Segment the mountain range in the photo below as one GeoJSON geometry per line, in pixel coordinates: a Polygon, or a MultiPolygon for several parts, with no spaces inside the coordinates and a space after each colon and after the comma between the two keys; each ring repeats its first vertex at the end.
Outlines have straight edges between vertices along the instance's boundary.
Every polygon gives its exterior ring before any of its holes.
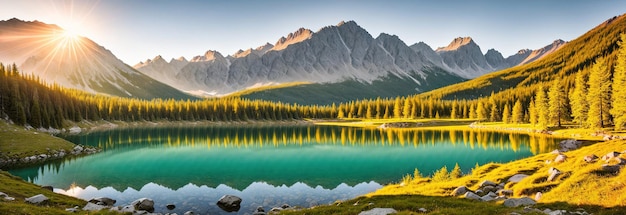
{"type": "Polygon", "coordinates": [[[87,38],[67,35],[57,26],[36,21],[28,22],[13,18],[0,23],[0,62],[17,64],[22,72],[36,75],[46,82],[94,93],[100,93],[117,96],[147,99],[158,98],[194,98],[180,91],[193,94],[221,96],[248,89],[246,97],[288,102],[326,104],[364,98],[387,97],[419,93],[461,82],[491,72],[533,62],[557,50],[566,43],[560,40],[538,50],[521,50],[517,54],[504,58],[498,51],[491,49],[483,55],[479,46],[469,37],[457,37],[447,46],[434,50],[422,41],[409,46],[396,36],[382,33],[375,38],[354,21],[343,22],[314,31],[302,28],[279,39],[273,44],[267,43],[254,49],[241,50],[231,55],[225,56],[218,52],[210,50],[189,60],[182,57],[168,61],[159,56],[131,67],[120,60],[108,50],[87,38]],[[305,84],[269,90],[263,86],[278,86],[295,82],[305,84]]]}
{"type": "Polygon", "coordinates": [[[101,93],[115,96],[140,98],[144,99],[161,98],[167,98],[184,99],[193,97],[147,76],[121,61],[108,50],[87,38],[66,34],[63,29],[55,25],[47,24],[37,21],[28,22],[13,18],[5,21],[0,21],[0,62],[7,64],[15,63],[23,74],[34,74],[48,83],[55,83],[61,86],[81,90],[92,93],[101,93]]]}
{"type": "MultiPolygon", "coordinates": [[[[316,88],[328,88],[334,86],[339,88],[358,91],[361,96],[350,96],[340,99],[307,99],[325,103],[345,101],[353,99],[372,97],[363,95],[393,96],[423,92],[476,77],[494,71],[532,62],[556,50],[566,43],[559,39],[546,47],[536,50],[521,50],[516,54],[505,58],[497,51],[491,48],[484,56],[479,46],[469,37],[460,37],[455,39],[447,46],[434,50],[428,45],[422,42],[408,46],[396,36],[383,33],[375,38],[353,20],[325,27],[315,32],[302,28],[279,39],[274,45],[267,43],[254,49],[240,50],[234,54],[225,56],[219,52],[211,50],[188,61],[184,58],[172,59],[168,62],[160,56],[136,64],[134,68],[154,78],[184,91],[208,95],[223,95],[251,88],[295,82],[307,82],[316,88]],[[381,94],[380,91],[389,91],[388,86],[400,84],[403,88],[381,94]]],[[[270,95],[259,98],[289,102],[312,103],[303,100],[283,99],[278,97],[300,97],[300,95],[270,95]]],[[[310,89],[306,90],[323,94],[317,97],[333,98],[337,97],[336,92],[325,93],[321,90],[310,89]]]]}

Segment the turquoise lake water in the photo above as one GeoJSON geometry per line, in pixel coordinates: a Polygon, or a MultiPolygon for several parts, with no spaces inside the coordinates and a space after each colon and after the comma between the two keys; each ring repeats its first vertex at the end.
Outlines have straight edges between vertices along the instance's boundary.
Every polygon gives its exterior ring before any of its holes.
{"type": "Polygon", "coordinates": [[[284,204],[307,207],[348,199],[371,192],[389,183],[395,183],[418,168],[422,174],[430,174],[445,165],[450,170],[457,162],[466,174],[477,164],[492,162],[506,162],[553,150],[559,142],[546,136],[470,131],[388,129],[369,129],[342,127],[302,125],[276,126],[192,126],[145,128],[129,128],[95,132],[65,137],[74,143],[100,147],[104,151],[94,155],[57,161],[38,166],[13,170],[9,172],[37,184],[54,186],[55,191],[85,199],[104,196],[116,199],[118,205],[124,205],[143,197],[152,198],[156,204],[156,212],[175,212],[181,214],[189,210],[202,214],[251,214],[257,206],[263,206],[267,210],[284,204]],[[224,194],[237,195],[243,199],[241,210],[237,213],[225,213],[214,204],[224,194]],[[165,205],[171,203],[178,207],[172,211],[166,210],[165,205]]]}

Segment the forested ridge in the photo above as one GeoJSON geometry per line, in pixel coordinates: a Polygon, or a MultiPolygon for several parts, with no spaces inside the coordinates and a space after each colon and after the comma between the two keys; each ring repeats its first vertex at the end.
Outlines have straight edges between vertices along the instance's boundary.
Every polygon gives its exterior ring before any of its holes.
{"type": "Polygon", "coordinates": [[[34,76],[20,74],[16,66],[5,66],[0,63],[0,99],[1,107],[0,111],[18,125],[29,125],[33,127],[54,128],[61,128],[67,120],[77,122],[83,120],[155,121],[162,120],[179,121],[183,120],[188,121],[202,120],[217,121],[264,120],[283,120],[309,118],[331,118],[336,116],[330,106],[303,106],[292,104],[276,103],[257,100],[252,101],[238,98],[208,99],[195,101],[187,100],[160,99],[146,100],[95,95],[75,90],[63,88],[54,84],[46,84],[34,76]]]}

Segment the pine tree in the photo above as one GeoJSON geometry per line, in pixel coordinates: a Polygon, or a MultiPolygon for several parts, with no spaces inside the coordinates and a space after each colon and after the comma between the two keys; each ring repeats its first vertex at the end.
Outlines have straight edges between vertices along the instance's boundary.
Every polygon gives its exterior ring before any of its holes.
{"type": "Polygon", "coordinates": [[[455,101],[453,102],[450,114],[450,118],[452,119],[456,119],[457,117],[457,100],[453,100],[455,101]]]}
{"type": "Polygon", "coordinates": [[[461,177],[462,176],[462,172],[457,162],[455,166],[453,169],[450,173],[450,175],[449,173],[451,179],[456,179],[461,177]]]}
{"type": "Polygon", "coordinates": [[[432,181],[437,182],[447,181],[450,179],[450,175],[447,170],[447,168],[448,167],[444,166],[443,167],[435,172],[432,177],[432,181]]]}
{"type": "Polygon", "coordinates": [[[518,99],[515,103],[512,109],[512,112],[511,121],[518,124],[523,122],[524,114],[520,100],[518,99]]]}
{"type": "Polygon", "coordinates": [[[406,118],[411,118],[411,107],[409,98],[407,97],[404,102],[403,109],[403,117],[406,118]]]}
{"type": "Polygon", "coordinates": [[[615,126],[615,130],[622,130],[626,124],[626,61],[626,34],[620,34],[621,41],[617,42],[620,47],[618,51],[613,77],[613,81],[611,99],[612,108],[611,108],[610,112],[613,117],[614,122],[615,126]]]}
{"type": "Polygon", "coordinates": [[[609,95],[611,87],[610,78],[610,73],[607,67],[605,58],[598,58],[592,68],[589,76],[587,100],[589,104],[588,114],[586,123],[589,128],[601,128],[605,125],[604,121],[607,120],[609,107],[609,95]]]}
{"type": "Polygon", "coordinates": [[[537,115],[537,111],[535,105],[535,99],[531,99],[529,105],[528,111],[529,119],[529,123],[533,126],[535,126],[537,124],[537,120],[538,116],[537,115]]]}
{"type": "Polygon", "coordinates": [[[402,107],[403,109],[402,103],[402,99],[401,101],[400,97],[396,97],[394,104],[393,113],[393,117],[396,118],[401,118],[402,116],[402,107]]]}
{"type": "Polygon", "coordinates": [[[476,118],[479,118],[477,119],[482,120],[487,119],[487,114],[483,103],[481,102],[483,101],[479,101],[477,104],[476,111],[476,118]]]}
{"type": "Polygon", "coordinates": [[[556,125],[557,127],[561,127],[561,122],[566,114],[566,100],[567,100],[563,85],[560,80],[555,80],[549,90],[548,96],[549,100],[549,106],[548,111],[550,124],[556,125]]]}
{"type": "Polygon", "coordinates": [[[537,127],[542,130],[544,130],[548,128],[549,120],[549,112],[548,99],[544,90],[543,86],[540,86],[536,94],[535,99],[535,107],[537,119],[537,127]]]}
{"type": "Polygon", "coordinates": [[[415,180],[423,178],[423,177],[420,172],[416,167],[414,170],[413,177],[414,181],[415,180]]]}
{"type": "Polygon", "coordinates": [[[494,92],[492,91],[491,95],[489,98],[489,103],[491,108],[490,112],[489,119],[491,122],[495,122],[500,120],[500,115],[497,102],[496,103],[494,92]]]}
{"type": "Polygon", "coordinates": [[[588,113],[588,104],[586,96],[587,94],[587,87],[588,89],[586,78],[583,72],[579,71],[576,75],[574,89],[572,95],[570,95],[570,104],[572,112],[573,121],[577,123],[582,126],[586,121],[588,113]]]}
{"type": "Polygon", "coordinates": [[[511,112],[510,107],[508,103],[506,103],[504,107],[503,113],[502,116],[502,122],[506,124],[510,123],[511,121],[511,112]]]}

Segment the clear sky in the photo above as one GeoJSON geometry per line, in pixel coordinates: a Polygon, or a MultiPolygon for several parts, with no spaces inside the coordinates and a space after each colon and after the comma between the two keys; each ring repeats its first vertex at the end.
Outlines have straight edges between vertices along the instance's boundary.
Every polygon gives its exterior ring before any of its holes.
{"type": "Polygon", "coordinates": [[[225,55],[233,54],[240,49],[255,48],[268,42],[273,44],[281,37],[302,27],[316,31],[325,26],[335,25],[341,21],[354,20],[376,38],[382,32],[399,36],[408,45],[422,41],[434,48],[448,45],[456,36],[471,36],[484,52],[491,48],[498,50],[506,57],[524,48],[536,49],[551,43],[554,39],[572,40],[611,17],[626,13],[626,1],[608,0],[589,0],[585,1],[571,0],[488,1],[416,0],[397,1],[345,0],[322,0],[310,1],[288,0],[251,0],[245,1],[177,0],[75,0],[0,0],[0,20],[6,20],[14,17],[29,21],[36,20],[70,29],[91,39],[110,50],[130,66],[159,54],[168,60],[182,56],[188,59],[209,50],[216,50],[225,55]]]}

